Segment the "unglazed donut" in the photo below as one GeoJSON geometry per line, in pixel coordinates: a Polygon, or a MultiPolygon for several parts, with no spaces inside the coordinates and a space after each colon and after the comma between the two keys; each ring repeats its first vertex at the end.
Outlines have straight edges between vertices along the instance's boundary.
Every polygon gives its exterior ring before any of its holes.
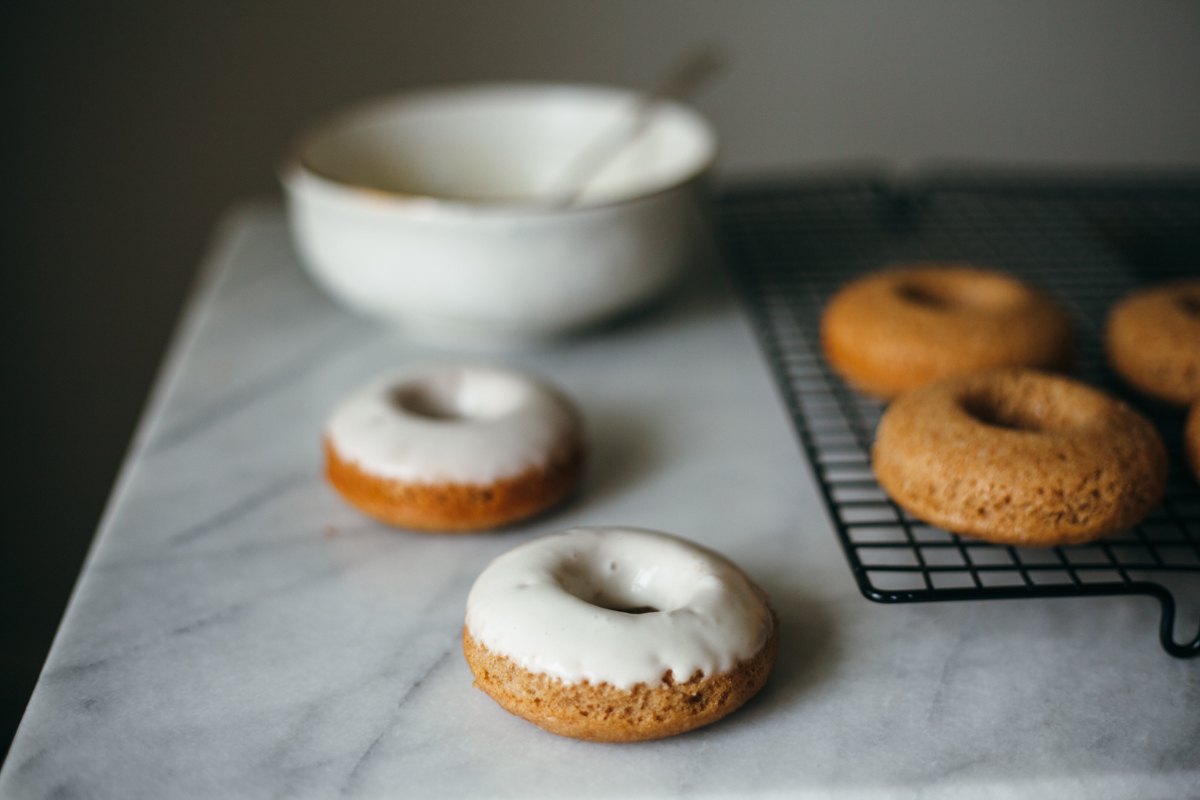
{"type": "Polygon", "coordinates": [[[1169,282],[1137,291],[1124,298],[1110,310],[1105,333],[1105,346],[1109,362],[1124,379],[1142,392],[1175,405],[1187,405],[1200,397],[1200,278],[1169,282]]]}
{"type": "Polygon", "coordinates": [[[903,393],[887,408],[879,425],[872,455],[876,480],[895,502],[919,518],[951,531],[1002,544],[1044,546],[1085,542],[1131,526],[1148,514],[1161,498],[1166,488],[1168,465],[1165,447],[1152,424],[1125,404],[1075,380],[1030,370],[1008,369],[955,377],[903,393]]]}
{"type": "Polygon", "coordinates": [[[419,369],[373,381],[345,400],[334,412],[325,429],[326,476],[332,485],[347,501],[368,514],[396,526],[431,531],[465,531],[497,527],[544,510],[569,494],[581,480],[585,455],[581,417],[567,397],[547,385],[523,374],[486,367],[446,366],[419,369]]]}
{"type": "Polygon", "coordinates": [[[885,270],[854,281],[841,289],[827,304],[821,319],[821,345],[828,362],[852,387],[886,400],[905,390],[952,375],[993,367],[1022,366],[1056,370],[1069,369],[1074,357],[1073,329],[1069,317],[1055,301],[1006,274],[967,265],[918,263],[885,270]]]}
{"type": "Polygon", "coordinates": [[[762,591],[732,563],[710,550],[666,534],[634,528],[577,528],[533,540],[495,559],[478,578],[468,597],[463,648],[478,686],[507,710],[559,735],[595,741],[640,741],[677,734],[716,721],[740,706],[763,686],[773,664],[777,646],[777,620],[762,591]]]}

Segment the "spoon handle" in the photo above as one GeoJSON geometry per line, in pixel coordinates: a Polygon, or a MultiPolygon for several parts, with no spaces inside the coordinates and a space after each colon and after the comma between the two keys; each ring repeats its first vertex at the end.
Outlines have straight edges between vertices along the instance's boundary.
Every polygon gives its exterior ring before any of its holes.
{"type": "Polygon", "coordinates": [[[709,43],[687,54],[652,88],[640,94],[631,111],[632,125],[622,125],[616,130],[610,128],[590,142],[573,161],[559,185],[566,187],[556,198],[556,205],[563,207],[575,205],[594,179],[646,130],[651,118],[651,113],[658,104],[668,99],[684,97],[713,76],[724,66],[725,61],[718,47],[709,43]]]}

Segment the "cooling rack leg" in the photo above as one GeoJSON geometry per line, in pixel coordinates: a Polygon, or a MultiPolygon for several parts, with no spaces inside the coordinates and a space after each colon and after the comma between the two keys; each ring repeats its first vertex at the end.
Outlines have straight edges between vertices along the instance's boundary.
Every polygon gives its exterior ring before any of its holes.
{"type": "Polygon", "coordinates": [[[1192,658],[1200,655],[1200,632],[1188,643],[1180,644],[1174,641],[1174,627],[1176,608],[1173,596],[1169,591],[1163,590],[1152,593],[1159,599],[1162,609],[1160,624],[1160,641],[1167,653],[1178,658],[1192,658]]]}

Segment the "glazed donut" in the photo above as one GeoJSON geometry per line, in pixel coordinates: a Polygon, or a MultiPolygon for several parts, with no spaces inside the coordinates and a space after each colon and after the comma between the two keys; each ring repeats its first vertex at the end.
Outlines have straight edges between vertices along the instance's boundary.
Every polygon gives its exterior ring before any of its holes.
{"type": "Polygon", "coordinates": [[[1046,546],[1087,542],[1137,523],[1153,509],[1165,491],[1168,467],[1166,449],[1152,424],[1128,406],[1075,380],[1030,370],[1008,369],[954,377],[901,394],[886,410],[879,425],[872,454],[876,479],[896,503],[916,516],[945,529],[995,543],[1030,546],[1046,546]]]}
{"type": "Polygon", "coordinates": [[[581,480],[585,455],[581,418],[570,401],[554,389],[526,375],[485,367],[450,366],[419,369],[374,381],[349,397],[335,410],[325,429],[326,478],[348,502],[370,515],[396,526],[431,531],[461,531],[493,528],[542,511],[567,496],[581,480]]]}
{"type": "Polygon", "coordinates": [[[1186,423],[1184,437],[1185,450],[1190,465],[1198,480],[1200,480],[1200,399],[1192,404],[1186,423]]]}
{"type": "Polygon", "coordinates": [[[762,591],[733,564],[715,552],[666,534],[634,528],[577,528],[533,540],[500,556],[482,572],[469,594],[463,635],[464,651],[478,686],[506,710],[556,734],[595,741],[640,741],[677,734],[718,720],[743,704],[763,686],[775,659],[778,623],[762,591]]]}
{"type": "Polygon", "coordinates": [[[828,303],[821,318],[821,345],[828,363],[850,384],[862,392],[887,400],[905,390],[952,375],[993,367],[1024,366],[1056,370],[1068,370],[1074,359],[1073,327],[1065,311],[1054,300],[1005,274],[966,265],[922,263],[893,268],[861,278],[842,288],[828,303]]]}
{"type": "Polygon", "coordinates": [[[1144,393],[1176,405],[1187,405],[1200,397],[1200,279],[1188,279],[1161,284],[1134,292],[1121,300],[1109,312],[1105,336],[1105,347],[1110,364],[1126,381],[1144,393]]]}

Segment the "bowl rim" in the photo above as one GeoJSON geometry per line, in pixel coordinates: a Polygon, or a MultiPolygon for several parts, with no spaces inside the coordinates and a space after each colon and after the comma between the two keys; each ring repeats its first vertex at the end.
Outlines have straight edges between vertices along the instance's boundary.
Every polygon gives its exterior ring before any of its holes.
{"type": "Polygon", "coordinates": [[[299,182],[312,183],[331,193],[345,198],[368,201],[376,210],[382,204],[401,209],[417,206],[426,211],[441,209],[450,212],[477,214],[573,214],[612,208],[644,201],[675,190],[697,181],[712,169],[719,152],[719,142],[714,127],[706,117],[688,105],[672,99],[662,100],[661,104],[685,115],[707,139],[707,154],[677,179],[650,190],[599,202],[565,205],[523,200],[481,201],[418,193],[407,193],[355,183],[326,174],[305,161],[302,154],[318,137],[327,136],[369,114],[393,106],[408,102],[470,94],[522,91],[549,92],[569,91],[638,97],[640,91],[609,84],[541,81],[485,81],[434,86],[378,96],[342,107],[320,118],[293,137],[278,171],[279,181],[290,191],[298,191],[299,182]]]}

